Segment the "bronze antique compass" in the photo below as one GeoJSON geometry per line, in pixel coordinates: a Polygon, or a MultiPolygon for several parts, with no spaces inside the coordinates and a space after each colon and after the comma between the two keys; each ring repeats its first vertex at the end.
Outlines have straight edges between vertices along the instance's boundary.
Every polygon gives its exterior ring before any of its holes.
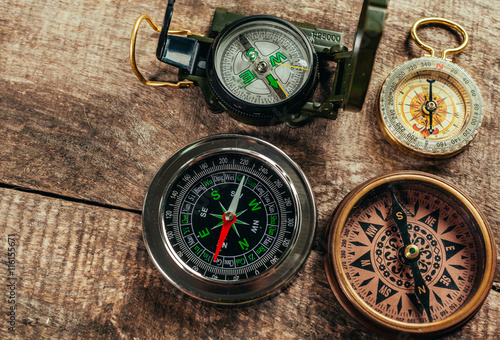
{"type": "Polygon", "coordinates": [[[486,219],[477,206],[468,196],[455,186],[435,176],[426,173],[405,171],[392,173],[377,177],[364,183],[351,192],[342,202],[328,225],[328,254],[325,263],[328,279],[336,296],[346,310],[366,327],[390,336],[406,333],[410,335],[438,335],[460,326],[477,312],[491,289],[496,261],[493,235],[486,219]]]}

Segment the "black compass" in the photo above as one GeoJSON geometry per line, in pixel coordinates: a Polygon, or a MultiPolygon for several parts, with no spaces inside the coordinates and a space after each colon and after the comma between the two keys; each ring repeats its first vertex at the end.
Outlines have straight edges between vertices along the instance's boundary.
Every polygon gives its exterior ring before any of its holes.
{"type": "Polygon", "coordinates": [[[316,226],[316,215],[313,198],[307,181],[298,167],[280,150],[269,144],[254,138],[235,135],[218,135],[202,139],[180,151],[164,164],[152,182],[145,200],[143,223],[145,241],[152,259],[163,274],[176,286],[186,293],[197,298],[214,303],[235,304],[248,302],[268,296],[284,287],[303,264],[310,250],[316,226]]]}

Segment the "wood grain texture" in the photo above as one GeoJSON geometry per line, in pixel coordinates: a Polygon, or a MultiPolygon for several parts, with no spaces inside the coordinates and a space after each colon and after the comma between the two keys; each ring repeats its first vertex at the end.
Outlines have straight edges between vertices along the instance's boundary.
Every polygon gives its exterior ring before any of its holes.
{"type": "MultiPolygon", "coordinates": [[[[16,339],[63,338],[192,339],[258,338],[267,339],[275,338],[318,339],[331,338],[378,339],[355,321],[343,310],[331,291],[323,269],[322,253],[314,250],[297,277],[284,292],[270,300],[246,307],[232,308],[218,307],[196,301],[182,294],[165,280],[150,261],[142,240],[140,214],[98,207],[7,189],[0,189],[0,226],[6,235],[13,234],[16,241],[16,258],[15,275],[17,279],[16,339]]],[[[447,338],[458,338],[477,333],[491,338],[500,333],[500,323],[496,317],[500,311],[500,293],[493,291],[478,314],[465,326],[447,338]]],[[[2,237],[2,264],[6,263],[7,237],[2,237]]],[[[5,287],[11,281],[4,275],[8,271],[2,265],[1,286],[5,287]]],[[[1,318],[3,335],[14,335],[6,329],[5,318],[1,318]]]]}
{"type": "MultiPolygon", "coordinates": [[[[402,0],[390,0],[389,13],[364,109],[359,112],[342,112],[336,121],[316,120],[299,129],[290,129],[284,125],[260,128],[247,126],[230,119],[226,114],[213,115],[206,109],[199,89],[172,90],[148,88],[139,83],[131,71],[128,59],[128,46],[133,23],[139,14],[146,13],[161,25],[166,1],[68,0],[17,1],[5,0],[0,3],[0,66],[0,132],[3,141],[0,150],[0,183],[135,211],[140,211],[148,184],[163,162],[181,147],[207,135],[218,133],[242,133],[259,137],[283,149],[300,165],[311,182],[318,206],[318,235],[323,235],[327,220],[343,197],[357,185],[372,177],[393,170],[422,170],[438,175],[460,186],[477,202],[489,219],[498,246],[500,242],[500,178],[499,127],[494,109],[500,105],[500,44],[499,2],[484,0],[468,2],[454,0],[409,2],[402,0]],[[450,18],[465,26],[471,37],[469,48],[452,58],[474,78],[482,92],[485,116],[479,135],[464,152],[448,160],[425,161],[411,158],[397,152],[386,142],[376,123],[375,102],[378,89],[392,68],[423,53],[408,36],[413,22],[430,14],[450,18]]],[[[20,232],[24,297],[20,306],[29,312],[19,337],[144,337],[148,335],[179,337],[185,335],[218,338],[257,336],[272,337],[278,329],[286,336],[295,338],[337,336],[370,338],[370,334],[343,312],[328,288],[318,253],[314,252],[294,284],[283,294],[263,304],[229,311],[203,305],[181,295],[162,279],[149,262],[140,235],[140,217],[134,213],[39,197],[10,190],[2,190],[1,228],[20,232]],[[203,334],[185,326],[196,323],[206,325],[203,334]],[[286,328],[276,328],[283,321],[286,328]]],[[[214,8],[222,7],[247,14],[272,14],[286,19],[313,23],[322,28],[344,32],[344,44],[351,48],[362,0],[325,1],[305,0],[272,2],[266,1],[177,0],[171,27],[188,28],[195,32],[208,33],[214,8]]],[[[138,65],[145,74],[156,79],[176,79],[176,69],[158,63],[154,56],[157,35],[144,24],[138,36],[138,65]]],[[[499,292],[493,291],[480,313],[453,337],[498,335],[499,292]]],[[[446,30],[423,28],[421,37],[441,47],[459,43],[457,36],[446,30]]],[[[497,267],[496,286],[500,285],[500,260],[497,267]]]]}

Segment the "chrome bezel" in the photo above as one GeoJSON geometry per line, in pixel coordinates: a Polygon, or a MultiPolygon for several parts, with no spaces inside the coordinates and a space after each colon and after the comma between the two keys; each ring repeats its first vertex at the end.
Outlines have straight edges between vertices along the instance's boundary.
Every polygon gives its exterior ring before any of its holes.
{"type": "Polygon", "coordinates": [[[147,250],[156,267],[172,284],[188,295],[204,301],[221,304],[242,304],[268,297],[284,289],[306,260],[312,247],[316,226],[316,210],[311,188],[303,172],[284,152],[269,143],[253,137],[231,134],[223,134],[203,138],[179,151],[168,160],[157,173],[148,190],[143,206],[143,235],[147,250]],[[259,158],[269,163],[291,189],[296,205],[296,230],[288,250],[273,267],[259,275],[249,279],[225,281],[207,278],[195,272],[182,263],[182,259],[173,252],[165,233],[163,218],[165,196],[170,186],[184,170],[201,157],[222,152],[236,152],[259,158]]]}

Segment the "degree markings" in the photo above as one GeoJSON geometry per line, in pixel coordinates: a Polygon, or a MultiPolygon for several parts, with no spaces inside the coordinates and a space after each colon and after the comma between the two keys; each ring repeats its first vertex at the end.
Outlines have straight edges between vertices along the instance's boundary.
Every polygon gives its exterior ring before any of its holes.
{"type": "MultiPolygon", "coordinates": [[[[456,302],[458,298],[462,295],[461,291],[450,290],[443,285],[443,287],[429,287],[433,292],[431,299],[431,304],[433,307],[433,315],[449,307],[451,303],[456,302]],[[447,296],[446,296],[438,289],[445,289],[447,296]],[[444,302],[439,302],[440,298],[445,298],[444,302]]],[[[445,209],[448,205],[442,202],[424,201],[421,196],[417,197],[412,195],[408,199],[412,202],[418,201],[422,204],[426,205],[424,211],[416,214],[411,220],[419,219],[430,214],[434,211],[438,209],[443,212],[439,220],[443,220],[447,221],[447,226],[455,221],[450,216],[455,209],[445,209]]],[[[362,286],[360,285],[368,280],[364,277],[357,277],[351,274],[351,282],[354,282],[353,286],[358,286],[358,290],[365,301],[372,302],[372,306],[375,299],[373,291],[369,286],[372,282],[362,286]]],[[[349,233],[349,241],[346,246],[347,251],[357,250],[362,251],[360,248],[354,248],[352,242],[360,239],[353,233],[349,233]]],[[[369,212],[373,216],[374,207],[380,207],[384,205],[384,201],[379,201],[368,208],[358,208],[368,210],[363,216],[368,216],[369,212]]],[[[354,259],[358,259],[360,255],[354,255],[357,253],[352,253],[352,257],[346,259],[343,263],[344,270],[351,266],[349,264],[354,259]]],[[[465,270],[464,266],[469,267],[470,260],[466,257],[465,261],[461,261],[458,269],[461,271],[465,270]]],[[[464,224],[459,227],[465,229],[456,229],[456,235],[460,235],[469,230],[464,224]]],[[[383,313],[390,311],[388,306],[383,305],[379,307],[383,313]]],[[[449,261],[445,261],[445,268],[450,267],[454,264],[449,261]]],[[[459,278],[454,277],[452,273],[450,279],[458,283],[459,278]]],[[[469,292],[472,288],[472,284],[466,284],[463,289],[468,288],[469,292]]],[[[410,315],[401,310],[400,316],[410,315]]],[[[468,276],[462,276],[462,281],[466,280],[468,276]]],[[[410,317],[419,317],[425,318],[419,315],[415,316],[414,314],[410,317]]],[[[384,196],[383,200],[388,199],[384,196]]],[[[393,317],[390,313],[388,316],[393,317]]]]}
{"type": "MultiPolygon", "coordinates": [[[[286,54],[289,59],[299,58],[305,51],[290,39],[286,39],[283,33],[279,33],[274,30],[281,29],[279,26],[275,27],[265,25],[264,27],[254,28],[253,27],[246,31],[241,31],[233,37],[228,38],[229,42],[221,45],[220,50],[224,49],[223,53],[218,51],[217,55],[224,55],[220,60],[221,77],[224,81],[224,86],[230,89],[232,93],[242,100],[259,104],[265,103],[270,104],[280,101],[287,98],[280,98],[279,100],[271,95],[254,94],[249,92],[245,93],[246,86],[241,87],[239,83],[239,76],[233,74],[232,67],[234,59],[233,55],[237,55],[242,51],[238,47],[240,36],[244,35],[257,51],[261,57],[269,57],[269,55],[264,55],[255,44],[256,41],[269,41],[277,44],[281,47],[279,50],[286,54]],[[265,27],[271,27],[273,31],[269,34],[265,31],[265,27]]],[[[293,95],[300,86],[305,83],[304,72],[291,72],[292,76],[291,80],[286,85],[282,84],[284,88],[293,95]]],[[[284,26],[282,29],[288,30],[284,26]]],[[[278,83],[281,88],[282,83],[278,83]]]]}
{"type": "MultiPolygon", "coordinates": [[[[255,170],[255,161],[252,165],[251,172],[249,168],[242,165],[235,164],[236,159],[233,159],[232,167],[231,169],[230,164],[215,165],[215,161],[212,161],[212,167],[206,169],[188,180],[188,184],[184,186],[184,190],[181,191],[175,199],[177,204],[169,204],[172,206],[176,207],[173,214],[179,218],[180,208],[180,203],[183,202],[187,194],[187,190],[191,188],[196,187],[196,182],[200,182],[197,185],[202,185],[201,179],[206,176],[208,176],[213,173],[219,171],[224,172],[218,175],[223,177],[225,183],[236,183],[237,179],[236,174],[233,181],[227,182],[226,176],[224,176],[226,172],[238,172],[238,170],[251,173],[256,176],[257,181],[263,183],[264,187],[266,190],[264,194],[271,193],[266,189],[270,189],[274,193],[273,197],[278,200],[277,204],[278,211],[275,213],[278,213],[280,209],[283,213],[281,215],[281,228],[279,229],[287,228],[286,223],[286,214],[292,213],[289,211],[284,211],[283,195],[287,192],[280,193],[271,181],[273,177],[273,175],[266,178],[259,172],[255,170]]],[[[219,268],[216,273],[223,274],[224,268],[211,266],[206,268],[205,267],[206,264],[201,259],[203,252],[200,252],[195,259],[198,260],[196,264],[199,268],[205,268],[206,274],[209,270],[210,273],[215,272],[215,268],[219,268]]],[[[276,236],[273,236],[274,240],[273,244],[269,247],[267,252],[262,256],[257,255],[257,257],[261,259],[260,262],[264,261],[268,261],[275,255],[278,250],[274,245],[276,244],[276,236]]],[[[234,267],[235,272],[236,270],[246,268],[249,272],[255,270],[258,265],[262,266],[263,264],[257,261],[248,265],[248,264],[240,268],[234,267]]],[[[215,186],[223,183],[216,184],[212,176],[210,176],[213,182],[209,187],[203,186],[204,190],[199,194],[197,195],[193,192],[198,198],[215,186]]],[[[245,185],[245,188],[260,197],[259,193],[254,188],[245,185]]],[[[278,245],[282,241],[284,234],[284,233],[278,234],[278,245]]],[[[197,241],[191,247],[187,247],[190,249],[197,245],[197,244],[207,251],[203,245],[197,241]]],[[[234,272],[236,273],[229,272],[226,277],[236,274],[241,275],[242,273],[234,272]]],[[[177,240],[180,235],[176,227],[174,231],[177,236],[177,240]]],[[[264,265],[265,269],[269,268],[265,263],[264,265]]],[[[244,276],[248,277],[248,273],[246,271],[244,276]]],[[[184,252],[188,249],[180,249],[184,252]]],[[[174,226],[172,223],[167,226],[174,226]]],[[[190,235],[194,235],[191,230],[190,235]]],[[[289,232],[293,234],[293,230],[289,232]]],[[[190,261],[183,261],[187,263],[190,261]]],[[[265,237],[266,233],[262,236],[265,237]]],[[[286,251],[287,247],[283,250],[286,251]]],[[[192,215],[190,211],[189,215],[192,215]]],[[[194,252],[193,255],[197,255],[194,252]]],[[[269,215],[268,211],[267,215],[269,215]]]]}
{"type": "MultiPolygon", "coordinates": [[[[469,100],[462,95],[471,90],[478,92],[477,87],[473,81],[463,70],[453,65],[444,62],[445,70],[436,70],[434,61],[430,60],[425,66],[413,62],[408,62],[393,71],[384,84],[384,90],[381,97],[382,111],[382,118],[393,136],[402,143],[417,152],[434,153],[451,152],[462,148],[476,135],[479,124],[475,124],[470,129],[466,129],[471,122],[469,111],[471,105],[466,103],[468,111],[460,114],[466,116],[465,124],[460,124],[452,129],[461,129],[456,134],[441,140],[444,142],[430,141],[426,138],[416,140],[407,136],[408,132],[406,128],[403,132],[396,126],[392,124],[389,103],[389,96],[396,93],[401,93],[400,88],[397,88],[400,79],[404,80],[409,78],[411,74],[417,77],[423,77],[430,75],[441,82],[447,83],[451,82],[458,85],[450,87],[459,99],[455,107],[464,107],[463,101],[469,100]],[[399,73],[403,71],[409,75],[401,77],[399,73]],[[468,84],[461,82],[464,78],[469,80],[468,84]],[[466,135],[461,134],[465,130],[469,130],[466,135]],[[454,143],[450,144],[450,139],[454,139],[454,143]]],[[[476,105],[480,106],[480,94],[474,97],[471,97],[476,105]]],[[[481,107],[478,109],[479,123],[482,116],[481,107]]],[[[434,92],[442,96],[443,88],[439,88],[439,92],[434,92]]],[[[453,110],[446,110],[453,115],[453,110]]]]}

